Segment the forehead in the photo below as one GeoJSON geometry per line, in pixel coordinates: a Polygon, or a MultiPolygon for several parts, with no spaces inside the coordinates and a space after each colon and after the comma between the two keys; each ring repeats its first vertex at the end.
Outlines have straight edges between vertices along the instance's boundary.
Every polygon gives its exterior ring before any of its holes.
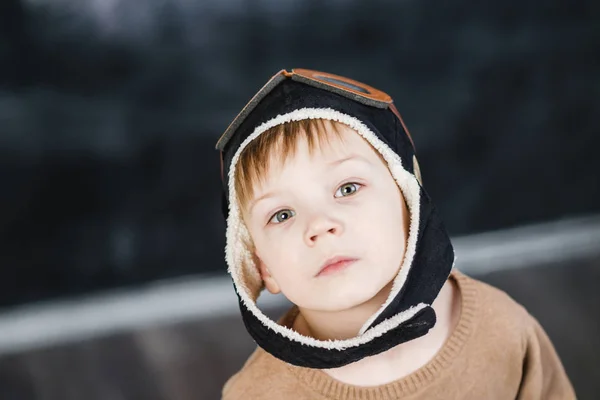
{"type": "Polygon", "coordinates": [[[372,146],[353,129],[343,124],[336,123],[332,124],[326,124],[322,133],[315,135],[297,135],[294,140],[296,142],[292,149],[284,149],[284,144],[281,138],[273,148],[269,155],[269,166],[268,173],[299,161],[326,162],[334,162],[336,158],[351,154],[355,155],[359,155],[370,158],[377,157],[378,153],[372,146]]]}
{"type": "Polygon", "coordinates": [[[382,157],[365,139],[352,129],[344,125],[338,129],[337,134],[331,131],[317,137],[312,144],[305,135],[299,135],[294,150],[286,153],[278,151],[274,148],[270,155],[264,174],[255,187],[254,197],[260,192],[274,190],[282,184],[286,186],[293,181],[301,176],[310,176],[317,179],[328,174],[338,168],[343,171],[345,164],[347,169],[353,164],[348,160],[370,164],[372,166],[387,166],[382,157]]]}

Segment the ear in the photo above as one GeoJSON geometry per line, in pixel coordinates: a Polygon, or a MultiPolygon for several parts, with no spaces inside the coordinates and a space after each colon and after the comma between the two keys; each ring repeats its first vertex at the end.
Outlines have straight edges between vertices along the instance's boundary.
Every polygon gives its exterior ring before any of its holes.
{"type": "Polygon", "coordinates": [[[255,260],[257,265],[258,265],[261,277],[264,283],[266,288],[269,292],[273,294],[277,294],[281,292],[280,287],[270,273],[268,269],[261,259],[255,254],[255,260]]]}

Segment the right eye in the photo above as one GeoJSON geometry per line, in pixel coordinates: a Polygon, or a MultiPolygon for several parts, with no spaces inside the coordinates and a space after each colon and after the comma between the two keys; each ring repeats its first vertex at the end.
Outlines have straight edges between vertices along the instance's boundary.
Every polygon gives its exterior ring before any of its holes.
{"type": "Polygon", "coordinates": [[[284,222],[289,219],[293,217],[295,214],[295,212],[291,210],[287,209],[283,210],[281,210],[275,213],[271,218],[269,222],[270,223],[278,224],[284,222]]]}

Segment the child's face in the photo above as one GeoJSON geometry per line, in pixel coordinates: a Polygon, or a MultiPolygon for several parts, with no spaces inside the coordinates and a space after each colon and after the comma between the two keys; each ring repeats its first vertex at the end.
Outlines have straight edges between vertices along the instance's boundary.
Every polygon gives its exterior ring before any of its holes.
{"type": "Polygon", "coordinates": [[[395,278],[403,260],[407,238],[408,214],[403,197],[387,167],[372,147],[351,128],[340,124],[341,141],[327,123],[329,142],[322,142],[311,155],[305,139],[300,139],[296,153],[288,158],[283,164],[272,159],[264,182],[257,187],[247,213],[247,223],[256,251],[265,285],[272,292],[280,291],[292,302],[301,308],[323,311],[339,311],[351,308],[371,299],[395,278]],[[346,257],[356,261],[321,272],[324,262],[336,256],[346,257]]]}

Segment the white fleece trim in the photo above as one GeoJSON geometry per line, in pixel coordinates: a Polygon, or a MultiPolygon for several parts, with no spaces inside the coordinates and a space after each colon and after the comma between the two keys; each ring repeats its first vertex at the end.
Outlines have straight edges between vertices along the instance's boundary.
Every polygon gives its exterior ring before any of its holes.
{"type": "Polygon", "coordinates": [[[414,258],[419,226],[420,204],[420,187],[416,178],[403,167],[400,157],[383,142],[364,124],[356,118],[329,108],[303,108],[276,117],[258,126],[241,144],[232,159],[228,175],[229,201],[229,215],[227,220],[226,241],[226,261],[238,293],[243,303],[259,320],[263,325],[289,339],[314,347],[339,350],[364,344],[394,328],[413,317],[417,313],[428,305],[423,303],[412,307],[382,322],[367,331],[368,327],[390,303],[404,286],[414,258]],[[358,336],[346,340],[322,341],[302,335],[291,329],[280,325],[266,316],[255,304],[260,293],[261,279],[257,268],[246,268],[244,277],[243,265],[254,266],[252,255],[244,244],[250,236],[241,218],[235,188],[235,177],[236,167],[241,153],[250,142],[269,129],[287,122],[306,119],[326,119],[345,124],[356,131],[372,145],[384,158],[406,201],[410,215],[410,226],[404,260],[395,279],[388,299],[374,315],[370,317],[360,330],[358,336]]]}

